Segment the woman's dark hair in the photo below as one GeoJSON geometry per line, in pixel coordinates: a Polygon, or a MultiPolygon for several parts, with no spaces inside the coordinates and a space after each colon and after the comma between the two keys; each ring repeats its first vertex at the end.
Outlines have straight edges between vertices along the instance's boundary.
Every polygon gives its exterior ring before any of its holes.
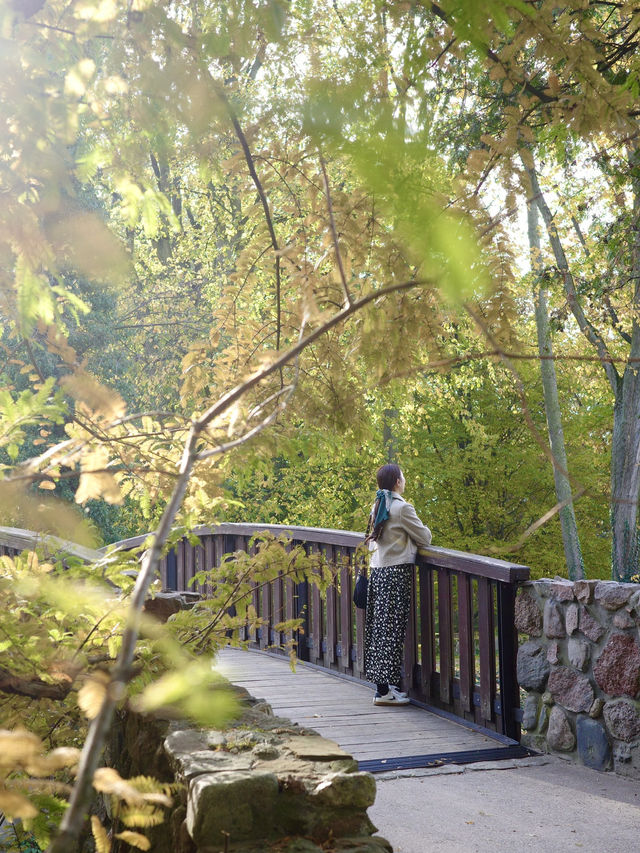
{"type": "MultiPolygon", "coordinates": [[[[401,468],[395,464],[386,464],[379,468],[376,475],[377,482],[379,489],[393,490],[397,482],[401,476],[401,468]]],[[[384,527],[385,521],[379,524],[374,526],[374,521],[377,515],[380,499],[377,499],[372,510],[369,520],[365,542],[378,540],[384,527]]]]}
{"type": "Polygon", "coordinates": [[[380,490],[381,489],[392,490],[401,476],[401,468],[395,464],[385,464],[379,468],[376,474],[377,483],[380,490]]]}

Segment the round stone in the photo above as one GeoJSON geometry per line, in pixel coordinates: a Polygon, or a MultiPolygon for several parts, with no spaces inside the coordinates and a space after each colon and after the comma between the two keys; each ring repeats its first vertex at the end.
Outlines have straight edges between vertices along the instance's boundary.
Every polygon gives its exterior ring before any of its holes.
{"type": "Polygon", "coordinates": [[[551,590],[551,594],[553,598],[559,601],[574,601],[575,597],[574,592],[574,586],[573,582],[562,579],[555,581],[552,585],[551,590]]]}
{"type": "Polygon", "coordinates": [[[542,692],[545,686],[550,669],[546,656],[546,647],[537,641],[529,641],[519,646],[517,660],[517,676],[520,686],[525,690],[542,692]]]}
{"type": "Polygon", "coordinates": [[[571,729],[570,723],[562,709],[556,705],[551,709],[547,733],[547,742],[551,748],[561,751],[569,751],[573,749],[575,745],[575,737],[571,729]]]}
{"type": "Polygon", "coordinates": [[[543,619],[543,631],[545,635],[550,638],[564,638],[566,633],[562,608],[558,602],[552,599],[548,599],[545,603],[543,619]]]}
{"type": "Polygon", "coordinates": [[[527,635],[537,637],[542,634],[542,615],[536,601],[535,597],[526,591],[522,591],[516,598],[515,609],[515,625],[518,631],[527,635]]]}
{"type": "Polygon", "coordinates": [[[577,746],[579,757],[585,766],[601,771],[607,769],[611,763],[611,745],[605,731],[601,725],[591,718],[579,716],[576,725],[577,746]]]}
{"type": "Polygon", "coordinates": [[[538,710],[539,698],[536,694],[532,693],[527,695],[524,702],[523,711],[522,727],[526,730],[532,730],[536,728],[538,716],[538,710]]]}
{"type": "Polygon", "coordinates": [[[629,584],[621,584],[611,581],[597,583],[595,588],[594,595],[595,601],[606,609],[612,611],[618,610],[627,603],[631,595],[636,589],[635,585],[629,584]]]}
{"type": "Polygon", "coordinates": [[[568,642],[568,656],[570,664],[577,669],[585,672],[590,656],[590,644],[584,640],[571,637],[568,642]]]}
{"type": "Polygon", "coordinates": [[[579,620],[579,629],[586,637],[596,643],[605,633],[605,629],[601,623],[583,606],[580,611],[579,620]]]}
{"type": "Polygon", "coordinates": [[[574,712],[588,711],[592,704],[594,697],[592,685],[587,677],[567,667],[560,666],[553,669],[549,677],[548,686],[555,702],[574,712]]]}
{"type": "Polygon", "coordinates": [[[574,592],[577,599],[584,604],[592,602],[593,590],[597,582],[586,580],[579,580],[574,583],[574,592]]]}
{"type": "Polygon", "coordinates": [[[597,683],[608,696],[626,695],[635,699],[640,689],[640,650],[632,635],[618,633],[611,636],[592,670],[597,683]]]}
{"type": "Polygon", "coordinates": [[[640,733],[640,717],[634,704],[625,700],[606,702],[603,710],[603,714],[606,725],[609,732],[615,739],[627,742],[634,740],[640,733]]]}
{"type": "Polygon", "coordinates": [[[567,635],[571,636],[578,629],[579,617],[579,607],[577,603],[573,602],[567,606],[565,616],[565,626],[567,635]]]}

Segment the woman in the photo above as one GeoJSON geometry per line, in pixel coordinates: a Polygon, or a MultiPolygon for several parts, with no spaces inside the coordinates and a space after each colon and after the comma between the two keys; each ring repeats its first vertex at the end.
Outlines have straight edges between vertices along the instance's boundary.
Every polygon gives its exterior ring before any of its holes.
{"type": "Polygon", "coordinates": [[[417,548],[431,545],[431,532],[419,519],[413,506],[404,500],[405,479],[399,466],[387,463],[377,471],[378,490],[369,521],[367,541],[372,552],[370,564],[371,568],[368,586],[365,632],[365,673],[368,680],[376,683],[377,690],[373,701],[375,705],[400,705],[409,703],[408,697],[398,689],[405,636],[410,607],[412,579],[417,548]]]}

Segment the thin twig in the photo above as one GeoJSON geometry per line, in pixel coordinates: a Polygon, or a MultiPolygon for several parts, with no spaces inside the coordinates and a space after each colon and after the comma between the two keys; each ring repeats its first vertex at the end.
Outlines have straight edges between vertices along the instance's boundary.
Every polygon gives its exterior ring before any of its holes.
{"type": "Polygon", "coordinates": [[[333,245],[342,286],[346,305],[350,305],[352,301],[348,286],[338,240],[338,235],[336,227],[329,182],[324,159],[320,152],[319,159],[323,177],[326,199],[333,245]]]}
{"type": "Polygon", "coordinates": [[[569,505],[576,502],[586,492],[586,488],[581,488],[577,492],[567,499],[558,503],[544,514],[527,528],[514,545],[501,547],[497,546],[491,546],[488,550],[494,553],[511,553],[520,550],[526,541],[535,531],[541,527],[564,508],[569,505]]]}

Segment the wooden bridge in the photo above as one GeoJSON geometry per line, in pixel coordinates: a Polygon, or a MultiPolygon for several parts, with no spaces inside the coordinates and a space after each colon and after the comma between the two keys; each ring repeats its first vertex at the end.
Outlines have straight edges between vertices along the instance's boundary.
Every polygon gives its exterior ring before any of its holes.
{"type": "MultiPolygon", "coordinates": [[[[335,570],[335,580],[324,597],[316,585],[283,577],[253,590],[253,603],[263,626],[244,637],[258,654],[226,649],[220,659],[234,682],[245,686],[255,695],[265,698],[276,711],[337,741],[369,770],[421,766],[436,761],[469,761],[516,757],[529,753],[519,746],[521,713],[516,675],[517,635],[513,620],[517,584],[529,578],[529,568],[500,560],[434,547],[419,552],[404,657],[402,689],[412,698],[410,707],[387,709],[373,706],[371,688],[364,679],[364,611],[353,608],[352,593],[356,570],[356,550],[364,536],[352,532],[292,526],[245,524],[222,524],[214,528],[196,527],[197,546],[183,538],[160,565],[164,590],[195,590],[190,582],[197,572],[219,565],[224,554],[253,549],[252,536],[267,531],[290,538],[292,545],[302,545],[308,553],[320,553],[335,570]],[[276,627],[284,620],[301,618],[302,626],[292,637],[301,664],[293,674],[282,651],[286,638],[276,627]]],[[[145,535],[116,543],[125,550],[143,544],[145,535]]],[[[21,550],[0,532],[0,552],[21,550]]]]}

